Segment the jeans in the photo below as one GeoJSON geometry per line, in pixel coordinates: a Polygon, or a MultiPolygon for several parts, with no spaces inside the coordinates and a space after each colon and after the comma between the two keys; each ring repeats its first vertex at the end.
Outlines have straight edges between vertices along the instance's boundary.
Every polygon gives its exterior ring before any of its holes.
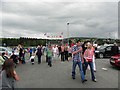
{"type": "Polygon", "coordinates": [[[81,62],[75,61],[73,60],[72,73],[72,77],[75,78],[75,73],[76,75],[75,70],[77,65],[78,65],[81,76],[82,81],[86,79],[85,78],[82,66],[82,62],[80,61],[81,62]]]}
{"type": "Polygon", "coordinates": [[[46,54],[46,62],[48,62],[48,56],[46,54]]]}
{"type": "Polygon", "coordinates": [[[86,74],[86,70],[89,64],[91,72],[91,77],[93,81],[95,78],[93,67],[93,62],[85,62],[85,67],[84,74],[86,74]]]}

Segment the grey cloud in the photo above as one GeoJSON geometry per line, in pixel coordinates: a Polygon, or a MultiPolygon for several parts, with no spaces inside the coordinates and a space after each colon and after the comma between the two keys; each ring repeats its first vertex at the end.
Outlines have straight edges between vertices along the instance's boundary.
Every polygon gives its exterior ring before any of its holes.
{"type": "MultiPolygon", "coordinates": [[[[70,24],[69,26],[70,32],[70,36],[81,36],[85,37],[88,36],[97,37],[101,37],[101,34],[103,35],[102,37],[106,37],[106,35],[105,33],[109,32],[113,32],[113,31],[117,32],[117,23],[118,19],[117,14],[117,3],[107,3],[103,2],[101,3],[97,3],[93,2],[91,3],[85,2],[87,3],[69,2],[55,2],[51,3],[47,2],[37,3],[25,3],[22,2],[18,3],[4,3],[2,4],[3,18],[3,25],[2,23],[3,28],[3,32],[4,32],[10,29],[14,31],[16,31],[16,36],[18,36],[17,33],[19,30],[24,31],[20,34],[24,36],[26,32],[27,33],[30,35],[31,35],[31,30],[33,34],[37,34],[37,32],[42,34],[45,33],[49,33],[53,32],[54,34],[58,32],[64,32],[64,37],[67,37],[66,32],[67,34],[67,22],[71,23],[70,24]]],[[[112,36],[111,36],[112,38],[114,37],[112,36]]],[[[7,32],[10,33],[12,32],[7,32]]]]}

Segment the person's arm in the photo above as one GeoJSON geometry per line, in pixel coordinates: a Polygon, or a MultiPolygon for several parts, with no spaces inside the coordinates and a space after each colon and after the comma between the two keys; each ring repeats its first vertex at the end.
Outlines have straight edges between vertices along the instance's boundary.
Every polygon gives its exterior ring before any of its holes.
{"type": "Polygon", "coordinates": [[[3,62],[5,62],[5,61],[2,56],[0,56],[0,60],[3,62]]]}
{"type": "Polygon", "coordinates": [[[14,77],[16,81],[19,81],[20,79],[15,70],[14,71],[14,77]]]}
{"type": "Polygon", "coordinates": [[[85,49],[84,56],[85,60],[88,61],[87,59],[88,55],[87,49],[86,51],[85,49]]]}
{"type": "Polygon", "coordinates": [[[84,55],[81,53],[80,53],[82,61],[83,64],[84,62],[84,55]]]}
{"type": "Polygon", "coordinates": [[[75,54],[82,51],[82,48],[78,49],[80,50],[75,51],[73,50],[72,54],[74,55],[75,54]]]}
{"type": "Polygon", "coordinates": [[[35,53],[35,55],[38,55],[38,50],[36,50],[35,53]]]}

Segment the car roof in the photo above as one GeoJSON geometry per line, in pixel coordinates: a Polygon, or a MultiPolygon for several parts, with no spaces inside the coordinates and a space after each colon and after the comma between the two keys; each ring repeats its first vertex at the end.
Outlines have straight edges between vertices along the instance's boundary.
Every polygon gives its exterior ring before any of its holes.
{"type": "Polygon", "coordinates": [[[0,45],[0,48],[10,50],[12,49],[8,47],[1,47],[0,45]]]}
{"type": "Polygon", "coordinates": [[[0,48],[2,48],[6,49],[8,47],[1,47],[0,45],[0,48]]]}

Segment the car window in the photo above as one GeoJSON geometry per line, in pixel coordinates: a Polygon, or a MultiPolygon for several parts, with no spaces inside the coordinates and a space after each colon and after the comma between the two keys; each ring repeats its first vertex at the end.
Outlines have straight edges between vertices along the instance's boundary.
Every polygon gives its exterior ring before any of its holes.
{"type": "Polygon", "coordinates": [[[106,46],[101,46],[97,49],[102,49],[106,48],[106,46]]]}
{"type": "Polygon", "coordinates": [[[2,48],[2,51],[6,51],[6,50],[2,48]]]}
{"type": "Polygon", "coordinates": [[[12,49],[11,48],[7,48],[8,51],[12,51],[12,49]]]}
{"type": "Polygon", "coordinates": [[[111,51],[111,47],[107,47],[106,49],[107,51],[111,51]]]}
{"type": "Polygon", "coordinates": [[[0,48],[0,51],[2,51],[2,48],[0,48]]]}
{"type": "Polygon", "coordinates": [[[7,51],[3,48],[0,48],[0,51],[7,51]]]}

